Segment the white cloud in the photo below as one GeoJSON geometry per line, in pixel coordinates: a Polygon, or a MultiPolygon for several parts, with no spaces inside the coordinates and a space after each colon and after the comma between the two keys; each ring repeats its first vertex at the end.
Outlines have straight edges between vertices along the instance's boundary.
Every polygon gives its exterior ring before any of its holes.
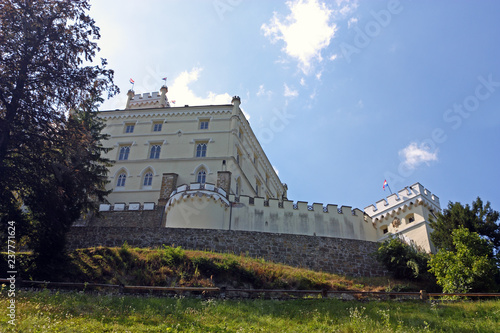
{"type": "Polygon", "coordinates": [[[205,97],[198,96],[193,92],[189,86],[190,83],[197,81],[203,69],[195,67],[190,71],[185,71],[183,72],[173,80],[173,84],[169,88],[169,100],[175,100],[177,105],[204,105],[227,104],[231,103],[232,97],[227,93],[219,94],[209,91],[205,97]]]}
{"type": "Polygon", "coordinates": [[[348,22],[348,28],[352,28],[351,27],[357,24],[358,20],[358,18],[354,17],[353,17],[349,19],[348,22]]]}
{"type": "Polygon", "coordinates": [[[261,26],[265,36],[270,38],[273,43],[279,40],[283,40],[285,44],[283,51],[291,57],[299,61],[299,67],[304,74],[308,74],[312,66],[312,60],[322,61],[321,50],[327,47],[334,36],[336,31],[336,23],[330,23],[332,16],[332,10],[328,9],[325,3],[319,3],[318,0],[296,0],[294,1],[288,1],[287,5],[291,13],[281,21],[276,12],[269,23],[261,26]]]}
{"type": "Polygon", "coordinates": [[[424,145],[422,143],[419,147],[417,143],[413,142],[406,147],[400,151],[399,150],[399,154],[403,159],[403,164],[407,167],[412,170],[416,168],[423,163],[429,165],[431,161],[438,161],[437,152],[438,154],[437,148],[433,153],[424,145]]]}
{"type": "Polygon", "coordinates": [[[339,11],[339,12],[342,16],[346,16],[354,11],[358,6],[356,2],[355,2],[344,5],[339,11]]]}
{"type": "Polygon", "coordinates": [[[267,96],[269,99],[272,95],[274,93],[270,90],[266,90],[263,84],[259,86],[259,89],[256,94],[259,97],[263,96],[267,96]]]}
{"type": "Polygon", "coordinates": [[[337,59],[338,55],[336,54],[332,54],[334,55],[330,56],[329,60],[333,61],[333,60],[337,59]]]}
{"type": "Polygon", "coordinates": [[[322,75],[322,71],[320,71],[315,75],[317,80],[320,80],[322,75]]]}
{"type": "Polygon", "coordinates": [[[277,176],[279,177],[279,171],[274,165],[272,166],[277,176]]]}
{"type": "Polygon", "coordinates": [[[300,83],[301,86],[305,86],[306,85],[305,80],[304,78],[301,78],[300,83]]]}
{"type": "Polygon", "coordinates": [[[285,82],[284,87],[284,96],[287,97],[296,97],[298,96],[298,92],[297,90],[293,90],[289,88],[287,84],[285,82]]]}

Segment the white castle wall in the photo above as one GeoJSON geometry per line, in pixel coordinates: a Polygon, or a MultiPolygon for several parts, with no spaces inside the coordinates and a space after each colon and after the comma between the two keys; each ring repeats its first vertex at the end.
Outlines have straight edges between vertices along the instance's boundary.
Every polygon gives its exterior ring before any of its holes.
{"type": "Polygon", "coordinates": [[[231,226],[233,230],[266,232],[322,236],[375,241],[380,237],[370,218],[359,209],[352,210],[351,207],[332,205],[323,206],[320,202],[310,205],[306,202],[299,202],[295,204],[291,201],[280,201],[272,198],[267,202],[262,198],[253,198],[242,196],[239,203],[234,203],[232,209],[232,217],[231,226]]]}
{"type": "MultiPolygon", "coordinates": [[[[305,202],[282,201],[257,197],[227,195],[225,191],[212,184],[193,183],[189,185],[181,185],[173,192],[166,204],[163,225],[170,228],[192,228],[247,231],[316,236],[375,241],[382,241],[392,233],[411,240],[424,249],[429,252],[434,250],[430,240],[431,229],[428,222],[431,215],[440,210],[439,199],[417,183],[366,208],[365,212],[346,206],[339,207],[331,204],[325,206],[320,203],[309,204],[305,202]]],[[[131,210],[130,206],[106,207],[106,210],[131,210]]]]}
{"type": "Polygon", "coordinates": [[[242,196],[237,199],[231,194],[228,199],[223,196],[220,189],[207,190],[207,186],[214,187],[210,184],[206,184],[204,189],[200,189],[198,184],[179,186],[176,192],[171,196],[165,208],[166,216],[165,226],[177,228],[198,228],[264,232],[321,236],[376,241],[381,237],[380,233],[374,226],[371,218],[358,209],[351,210],[351,207],[332,205],[323,206],[323,204],[316,203],[311,205],[305,202],[280,201],[276,199],[264,200],[265,198],[242,196]]]}

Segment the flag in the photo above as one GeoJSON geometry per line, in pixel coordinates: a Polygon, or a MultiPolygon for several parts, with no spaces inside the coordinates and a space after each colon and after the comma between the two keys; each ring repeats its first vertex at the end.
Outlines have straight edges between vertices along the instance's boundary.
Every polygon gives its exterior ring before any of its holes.
{"type": "Polygon", "coordinates": [[[388,185],[387,180],[384,180],[383,186],[383,190],[385,190],[385,187],[389,186],[388,185]]]}
{"type": "Polygon", "coordinates": [[[172,100],[171,103],[175,104],[176,102],[176,100],[172,100]]]}
{"type": "Polygon", "coordinates": [[[129,82],[132,84],[136,83],[135,82],[131,77],[129,82]]]}
{"type": "Polygon", "coordinates": [[[167,79],[167,77],[164,77],[164,78],[161,79],[164,80],[166,81],[167,79]]]}

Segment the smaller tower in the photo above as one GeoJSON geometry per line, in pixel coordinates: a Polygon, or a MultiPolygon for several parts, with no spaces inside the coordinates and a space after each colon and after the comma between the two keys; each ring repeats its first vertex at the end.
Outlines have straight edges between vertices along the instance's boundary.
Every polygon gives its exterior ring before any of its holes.
{"type": "Polygon", "coordinates": [[[135,93],[131,88],[127,93],[128,98],[127,100],[126,109],[130,109],[130,103],[133,98],[135,94],[135,93]]]}
{"type": "Polygon", "coordinates": [[[170,107],[170,105],[167,97],[166,94],[168,91],[168,87],[165,85],[163,85],[160,90],[161,94],[160,101],[160,107],[170,107]]]}

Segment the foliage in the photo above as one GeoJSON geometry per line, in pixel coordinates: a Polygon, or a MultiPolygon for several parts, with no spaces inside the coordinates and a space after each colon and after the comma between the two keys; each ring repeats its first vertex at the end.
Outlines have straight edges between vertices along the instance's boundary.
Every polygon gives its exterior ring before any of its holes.
{"type": "Polygon", "coordinates": [[[453,203],[449,201],[447,209],[444,209],[443,213],[438,213],[435,219],[431,218],[431,226],[434,230],[431,234],[431,239],[435,246],[439,249],[451,251],[455,250],[451,233],[457,228],[462,227],[466,228],[472,232],[476,232],[482,237],[492,242],[498,254],[500,247],[500,233],[499,212],[492,209],[489,201],[484,206],[482,200],[478,197],[469,207],[468,203],[464,206],[457,202],[453,203]]]}
{"type": "Polygon", "coordinates": [[[500,301],[495,301],[442,303],[404,302],[371,302],[343,301],[332,299],[315,299],[282,301],[272,300],[231,300],[153,297],[145,297],[78,293],[74,292],[26,291],[22,290],[16,296],[17,313],[20,315],[15,327],[7,323],[8,318],[7,297],[5,291],[0,295],[0,331],[5,332],[497,332],[500,319],[500,301]]]}
{"type": "Polygon", "coordinates": [[[484,292],[493,291],[499,287],[495,286],[494,276],[499,273],[493,257],[493,249],[490,242],[482,238],[475,232],[470,232],[467,228],[460,227],[452,231],[452,238],[454,251],[450,251],[441,249],[436,255],[432,256],[429,264],[431,272],[436,276],[438,285],[442,286],[444,292],[451,293],[484,292]]]}
{"type": "Polygon", "coordinates": [[[37,265],[41,274],[49,275],[53,263],[57,262],[64,246],[64,236],[70,225],[84,211],[92,207],[92,199],[104,197],[105,172],[108,161],[100,158],[100,153],[106,150],[98,143],[103,137],[99,133],[103,126],[95,114],[98,104],[102,102],[101,94],[106,93],[110,96],[119,91],[113,83],[113,71],[105,69],[106,61],[102,59],[100,65],[83,65],[93,62],[98,48],[96,41],[100,37],[99,30],[87,13],[90,5],[87,0],[49,2],[40,0],[30,1],[4,0],[0,4],[0,126],[0,218],[2,225],[11,220],[16,222],[16,238],[29,240],[28,245],[38,254],[37,265]],[[74,110],[73,116],[67,116],[69,110],[74,110]]]}
{"type": "Polygon", "coordinates": [[[414,243],[408,244],[398,237],[392,236],[391,237],[379,245],[376,254],[377,260],[382,263],[393,276],[398,279],[423,280],[427,280],[431,278],[427,270],[427,265],[429,258],[429,254],[418,249],[414,243]]]}

